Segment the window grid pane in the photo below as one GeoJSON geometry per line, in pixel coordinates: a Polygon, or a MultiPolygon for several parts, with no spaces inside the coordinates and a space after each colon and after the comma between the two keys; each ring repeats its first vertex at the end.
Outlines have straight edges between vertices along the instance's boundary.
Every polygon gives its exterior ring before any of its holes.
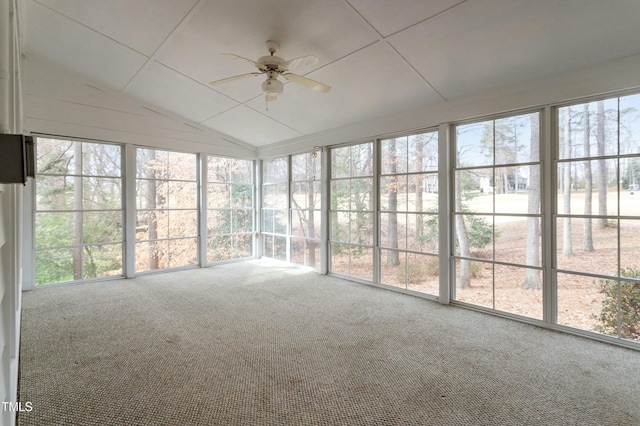
{"type": "Polygon", "coordinates": [[[262,191],[263,197],[262,214],[263,256],[283,260],[287,260],[287,244],[289,224],[289,175],[288,156],[274,159],[264,160],[262,169],[263,179],[262,191]]]}
{"type": "Polygon", "coordinates": [[[438,156],[437,131],[380,141],[380,181],[379,193],[380,277],[381,283],[434,295],[438,294],[437,276],[439,272],[438,257],[438,221],[437,160],[438,156]],[[426,256],[422,253],[429,253],[436,256],[426,256]]]}
{"type": "Polygon", "coordinates": [[[136,215],[136,271],[151,271],[198,264],[198,209],[197,182],[197,156],[193,154],[138,148],[136,152],[137,175],[136,186],[136,204],[138,208],[136,215]]]}
{"type": "Polygon", "coordinates": [[[367,280],[373,280],[373,203],[374,192],[373,179],[373,143],[366,143],[345,147],[331,149],[330,209],[330,271],[336,273],[367,280]]]}
{"type": "Polygon", "coordinates": [[[291,197],[290,262],[319,269],[320,263],[321,191],[321,153],[316,151],[308,153],[300,154],[291,156],[291,197]]]}
{"type": "Polygon", "coordinates": [[[455,299],[467,303],[542,320],[542,284],[541,261],[541,177],[539,122],[539,113],[532,113],[455,126],[455,150],[456,154],[454,174],[453,224],[454,236],[453,240],[455,269],[455,299]]]}
{"type": "Polygon", "coordinates": [[[35,215],[34,237],[35,241],[36,285],[123,275],[124,224],[124,209],[122,203],[122,146],[116,145],[44,138],[36,138],[36,144],[35,215]]]}
{"type": "Polygon", "coordinates": [[[556,258],[557,270],[553,272],[557,280],[558,296],[558,324],[640,342],[640,319],[635,301],[640,293],[640,270],[637,255],[637,236],[640,232],[640,208],[637,191],[639,180],[640,130],[637,125],[640,119],[640,95],[631,95],[566,106],[558,109],[558,159],[555,163],[557,182],[555,186],[557,201],[554,222],[557,245],[556,258]]]}
{"type": "Polygon", "coordinates": [[[207,263],[247,257],[253,253],[253,234],[254,230],[253,199],[255,187],[253,183],[253,174],[254,162],[250,160],[233,159],[208,155],[206,159],[207,175],[207,183],[206,187],[207,195],[207,263]]]}

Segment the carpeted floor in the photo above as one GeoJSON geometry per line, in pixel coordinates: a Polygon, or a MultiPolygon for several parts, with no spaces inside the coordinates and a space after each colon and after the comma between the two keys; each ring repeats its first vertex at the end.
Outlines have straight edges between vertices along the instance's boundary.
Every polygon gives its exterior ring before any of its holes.
{"type": "Polygon", "coordinates": [[[19,413],[19,425],[552,425],[640,425],[640,352],[620,348],[402,294],[263,261],[252,261],[200,269],[91,284],[50,287],[24,294],[20,370],[20,401],[33,404],[33,411],[19,413]]]}

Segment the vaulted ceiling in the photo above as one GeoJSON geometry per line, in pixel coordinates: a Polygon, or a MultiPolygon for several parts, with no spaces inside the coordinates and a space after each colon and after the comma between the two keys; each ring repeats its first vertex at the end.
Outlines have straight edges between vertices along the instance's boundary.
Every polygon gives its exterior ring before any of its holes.
{"type": "Polygon", "coordinates": [[[24,0],[21,32],[24,64],[24,110],[29,130],[113,140],[154,140],[160,145],[172,146],[178,140],[249,152],[259,147],[431,105],[442,104],[477,93],[620,58],[640,54],[640,3],[636,0],[263,0],[24,0]],[[282,48],[276,54],[286,59],[315,54],[320,63],[294,71],[333,87],[326,95],[288,81],[279,99],[267,105],[261,91],[262,75],[211,87],[210,81],[256,70],[250,64],[221,54],[232,53],[254,60],[267,54],[266,40],[276,40],[282,48]]]}

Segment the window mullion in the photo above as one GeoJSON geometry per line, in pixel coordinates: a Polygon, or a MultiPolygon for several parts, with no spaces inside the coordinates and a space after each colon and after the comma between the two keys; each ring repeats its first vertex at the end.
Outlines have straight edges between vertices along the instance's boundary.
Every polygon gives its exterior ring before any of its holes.
{"type": "Polygon", "coordinates": [[[136,149],[133,145],[127,144],[124,149],[125,153],[124,158],[124,185],[125,189],[123,197],[125,216],[125,276],[128,278],[134,277],[136,273],[135,271],[136,259],[135,249],[136,239],[136,217],[137,213],[136,196],[136,149]]]}
{"type": "Polygon", "coordinates": [[[372,203],[373,239],[373,249],[372,253],[373,263],[373,282],[377,283],[381,283],[381,261],[380,238],[380,233],[381,225],[379,209],[380,201],[380,195],[379,182],[380,184],[379,174],[381,167],[380,148],[381,142],[379,139],[374,141],[373,145],[372,178],[373,181],[372,186],[373,190],[372,203]]]}
{"type": "Polygon", "coordinates": [[[438,200],[439,248],[438,246],[439,260],[439,302],[442,304],[449,304],[452,296],[453,282],[453,261],[452,242],[454,238],[452,223],[452,204],[453,189],[452,183],[455,176],[452,162],[455,158],[453,151],[453,144],[451,140],[451,125],[448,123],[443,123],[439,126],[438,133],[438,191],[440,195],[438,200]]]}
{"type": "Polygon", "coordinates": [[[206,154],[200,153],[198,156],[199,160],[197,164],[199,168],[199,172],[197,176],[199,180],[198,185],[199,202],[198,207],[198,254],[200,267],[205,266],[209,263],[207,254],[208,238],[208,228],[207,224],[208,218],[208,158],[206,154]]]}
{"type": "Polygon", "coordinates": [[[329,155],[325,155],[325,150],[321,150],[320,154],[321,156],[321,222],[320,245],[321,243],[320,254],[321,258],[320,263],[320,274],[327,274],[329,270],[329,263],[328,259],[329,255],[328,243],[329,237],[328,226],[329,228],[329,184],[330,180],[329,155]]]}
{"type": "Polygon", "coordinates": [[[553,324],[557,322],[557,276],[555,272],[557,267],[555,255],[556,249],[556,232],[554,215],[557,210],[557,188],[555,184],[557,178],[556,157],[553,153],[558,152],[556,148],[558,143],[557,132],[558,127],[557,110],[547,107],[542,110],[540,125],[540,151],[542,167],[541,197],[542,231],[543,298],[543,321],[553,324]]]}

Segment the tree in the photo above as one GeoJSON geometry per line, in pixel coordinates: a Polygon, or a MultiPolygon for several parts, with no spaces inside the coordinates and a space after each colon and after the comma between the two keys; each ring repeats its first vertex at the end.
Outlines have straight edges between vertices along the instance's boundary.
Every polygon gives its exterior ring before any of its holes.
{"type": "MultiPolygon", "coordinates": [[[[540,198],[540,169],[538,165],[530,165],[529,170],[528,213],[530,215],[527,220],[527,241],[526,264],[532,266],[536,266],[540,265],[540,250],[539,246],[540,226],[538,217],[532,215],[539,214],[540,198]]],[[[531,115],[530,157],[532,163],[539,161],[539,121],[537,115],[531,115]]],[[[525,279],[521,284],[522,289],[541,289],[540,272],[536,269],[526,268],[525,279]]]]}
{"type": "Polygon", "coordinates": [[[156,179],[156,150],[146,150],[147,158],[144,159],[144,163],[150,166],[145,169],[146,175],[146,206],[148,210],[147,220],[148,238],[151,242],[149,247],[148,260],[148,268],[151,270],[159,269],[159,254],[155,242],[158,237],[158,230],[157,214],[156,210],[157,206],[157,187],[158,183],[156,179]]]}
{"type": "Polygon", "coordinates": [[[73,152],[74,164],[74,170],[75,174],[73,179],[74,183],[73,214],[73,233],[74,237],[73,260],[73,274],[74,280],[79,280],[83,278],[82,246],[83,240],[83,179],[81,175],[82,171],[82,143],[75,143],[73,152]]]}
{"type": "Polygon", "coordinates": [[[592,252],[594,249],[592,231],[592,220],[590,216],[592,209],[592,190],[593,182],[590,155],[590,119],[589,104],[585,103],[583,106],[583,143],[584,155],[586,159],[584,163],[585,196],[584,201],[584,212],[586,216],[583,223],[583,250],[587,252],[592,252]]]}
{"type": "Polygon", "coordinates": [[[597,160],[598,168],[598,213],[601,217],[597,221],[598,226],[602,228],[607,226],[607,201],[608,179],[607,162],[602,157],[606,154],[605,125],[605,116],[604,101],[597,101],[597,115],[596,134],[597,154],[600,158],[597,160]]]}
{"type": "Polygon", "coordinates": [[[36,222],[35,236],[39,249],[36,253],[36,281],[37,285],[117,274],[122,272],[122,244],[121,147],[112,145],[38,138],[37,145],[38,177],[36,183],[36,222]]]}
{"type": "Polygon", "coordinates": [[[301,154],[292,156],[292,169],[294,184],[294,189],[292,192],[292,204],[295,209],[296,215],[303,233],[305,250],[308,252],[307,265],[316,266],[316,248],[319,244],[315,236],[315,216],[317,199],[316,198],[316,188],[315,183],[319,173],[317,158],[318,154],[315,151],[311,153],[301,154]],[[298,188],[304,191],[305,203],[301,205],[296,194],[298,188]]]}
{"type": "MultiPolygon", "coordinates": [[[[372,167],[373,155],[371,142],[357,145],[351,147],[351,154],[350,158],[351,162],[352,177],[355,177],[351,181],[351,207],[355,212],[356,220],[351,225],[353,234],[354,230],[357,236],[357,241],[351,241],[363,245],[371,245],[372,223],[372,215],[371,217],[373,188],[372,179],[372,167]]],[[[359,246],[354,249],[360,253],[363,247],[359,246]]]]}
{"type": "Polygon", "coordinates": [[[387,192],[389,212],[388,217],[389,221],[388,226],[388,239],[390,248],[395,250],[388,251],[387,258],[387,266],[400,266],[399,254],[397,250],[398,246],[398,222],[397,218],[398,198],[398,179],[397,174],[398,164],[396,139],[392,139],[388,141],[389,143],[389,155],[388,160],[390,168],[390,181],[387,192]]]}
{"type": "Polygon", "coordinates": [[[307,237],[308,263],[311,265],[316,265],[315,249],[318,243],[315,239],[315,169],[317,154],[315,151],[313,153],[306,156],[307,162],[307,170],[313,171],[313,176],[307,176],[312,178],[308,183],[307,198],[307,212],[306,219],[307,237]]]}
{"type": "Polygon", "coordinates": [[[253,197],[252,172],[254,163],[249,160],[245,160],[208,156],[207,163],[208,228],[208,250],[207,257],[209,261],[217,261],[249,256],[252,252],[253,242],[253,197]]]}
{"type": "MultiPolygon", "coordinates": [[[[415,170],[424,171],[424,152],[426,145],[424,139],[424,134],[415,135],[415,146],[416,150],[415,155],[415,170]]],[[[415,189],[415,203],[417,212],[423,212],[423,192],[424,188],[422,176],[418,176],[414,181],[415,189]]],[[[420,214],[415,216],[415,230],[416,236],[421,236],[423,233],[423,220],[420,214]]]]}
{"type": "MultiPolygon", "coordinates": [[[[571,171],[569,162],[562,163],[563,173],[562,181],[564,212],[566,215],[571,214],[571,171]]],[[[568,256],[573,255],[571,235],[571,218],[567,216],[563,219],[563,255],[568,256]]],[[[572,142],[571,127],[571,113],[570,109],[566,109],[565,138],[563,147],[565,159],[571,159],[571,146],[572,142]]]]}
{"type": "Polygon", "coordinates": [[[638,181],[640,181],[640,161],[633,158],[628,160],[628,165],[623,177],[623,187],[630,190],[634,191],[638,191],[638,181]]]}
{"type": "MultiPolygon", "coordinates": [[[[519,144],[518,129],[522,124],[517,117],[510,117],[489,122],[485,125],[481,142],[481,146],[486,155],[493,158],[493,163],[497,165],[503,164],[505,165],[517,163],[518,153],[523,147],[519,144]]],[[[505,194],[518,191],[518,167],[512,165],[496,168],[495,172],[493,185],[495,194],[505,194]]]]}
{"type": "MultiPolygon", "coordinates": [[[[470,250],[469,239],[464,215],[460,214],[455,214],[455,228],[460,257],[470,257],[470,250]]],[[[471,264],[469,259],[460,259],[460,271],[459,278],[457,282],[458,287],[463,288],[471,288],[471,264]]],[[[454,179],[454,208],[456,212],[463,212],[461,183],[460,179],[454,179]]],[[[459,167],[459,160],[457,160],[458,164],[459,167]]]]}

